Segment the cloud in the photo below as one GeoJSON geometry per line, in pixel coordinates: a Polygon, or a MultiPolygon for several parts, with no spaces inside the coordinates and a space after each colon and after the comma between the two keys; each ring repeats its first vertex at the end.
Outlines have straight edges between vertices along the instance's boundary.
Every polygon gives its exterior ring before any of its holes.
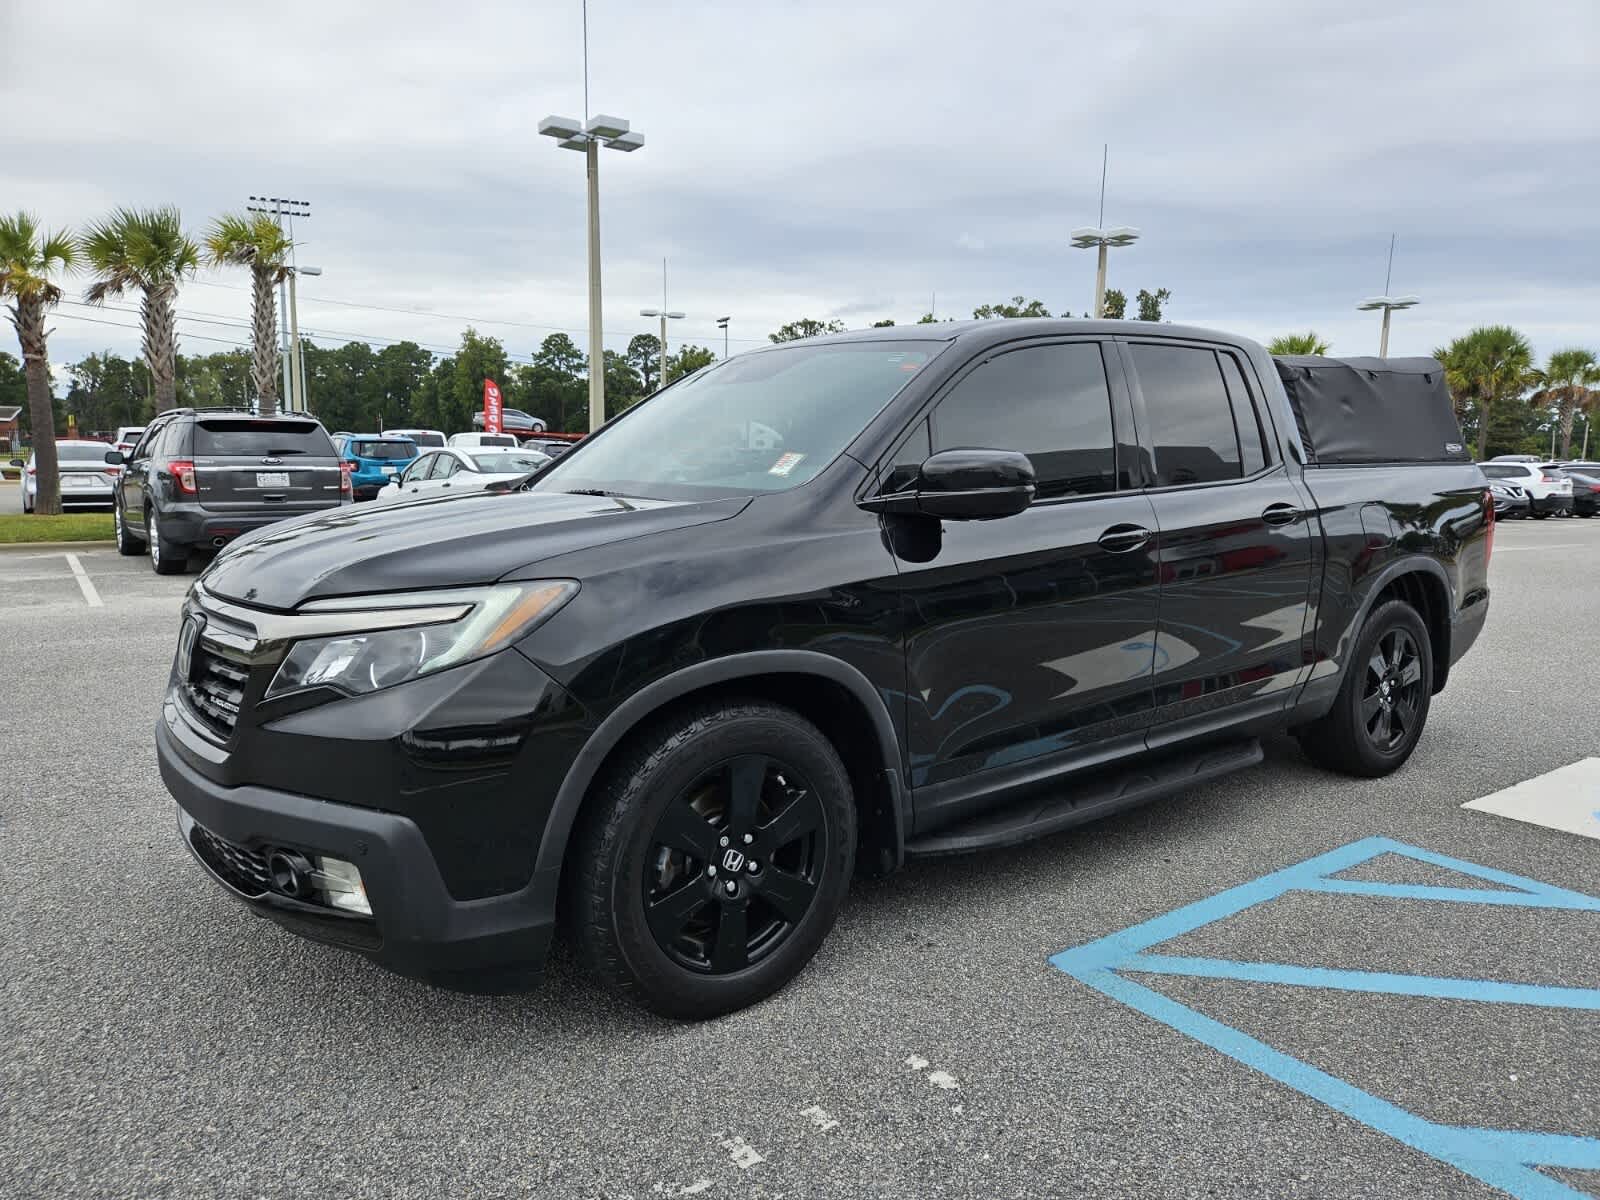
{"type": "MultiPolygon", "coordinates": [[[[687,8],[614,3],[590,7],[592,108],[630,118],[647,139],[640,153],[601,155],[606,344],[619,348],[650,325],[636,311],[661,302],[661,258],[669,258],[670,306],[690,313],[674,336],[721,348],[714,317],[731,313],[735,349],[804,314],[913,321],[936,291],[942,314],[1020,293],[1080,313],[1091,303],[1095,256],[1067,245],[1067,230],[1098,219],[1102,143],[1111,143],[1104,218],[1141,227],[1141,241],[1111,254],[1112,287],[1170,287],[1172,317],[1260,335],[1314,327],[1351,352],[1371,349],[1373,323],[1353,305],[1381,288],[1389,232],[1400,233],[1393,288],[1422,295],[1421,307],[1395,317],[1394,352],[1423,353],[1474,323],[1505,320],[1526,330],[1542,353],[1565,341],[1599,339],[1600,129],[1593,120],[1600,89],[1588,58],[1600,21],[1590,0],[1526,0],[1514,22],[1491,0],[1400,6],[1381,0],[1138,2],[1071,13],[1046,0],[977,8],[951,0],[794,8],[710,1],[687,8]]],[[[455,345],[467,318],[523,356],[554,328],[586,339],[583,160],[533,132],[543,114],[583,115],[577,5],[456,5],[394,0],[377,21],[364,9],[289,0],[270,9],[146,0],[138,5],[57,0],[0,15],[8,56],[0,104],[25,118],[0,125],[9,204],[33,208],[51,224],[81,224],[116,204],[178,203],[195,227],[257,192],[311,198],[300,257],[326,271],[301,289],[301,324],[336,341],[355,336],[455,345]],[[55,47],[73,45],[70,86],[55,47]]],[[[245,341],[249,299],[240,273],[208,273],[180,299],[185,348],[206,351],[245,341]]],[[[136,353],[138,332],[82,319],[137,323],[133,315],[63,308],[54,323],[53,359],[107,347],[136,353]]]]}

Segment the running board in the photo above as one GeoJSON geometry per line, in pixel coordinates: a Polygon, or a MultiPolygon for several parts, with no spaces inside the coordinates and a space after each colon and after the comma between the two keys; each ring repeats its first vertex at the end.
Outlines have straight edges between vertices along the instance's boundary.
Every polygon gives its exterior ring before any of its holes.
{"type": "Polygon", "coordinates": [[[1248,739],[1181,753],[1111,771],[1065,781],[1060,786],[1070,794],[1042,798],[1037,796],[986,812],[945,829],[909,840],[905,847],[906,858],[946,855],[1014,845],[1105,816],[1118,810],[1136,806],[1260,763],[1264,756],[1259,740],[1248,739]]]}

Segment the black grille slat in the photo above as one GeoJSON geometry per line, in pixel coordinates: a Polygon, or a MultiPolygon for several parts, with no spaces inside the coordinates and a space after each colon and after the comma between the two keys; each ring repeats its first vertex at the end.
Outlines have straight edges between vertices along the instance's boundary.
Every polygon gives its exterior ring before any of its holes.
{"type": "Polygon", "coordinates": [[[183,682],[183,694],[192,712],[212,733],[225,740],[230,737],[238,721],[248,680],[248,669],[242,665],[224,660],[202,641],[197,640],[192,652],[189,678],[183,682]]]}

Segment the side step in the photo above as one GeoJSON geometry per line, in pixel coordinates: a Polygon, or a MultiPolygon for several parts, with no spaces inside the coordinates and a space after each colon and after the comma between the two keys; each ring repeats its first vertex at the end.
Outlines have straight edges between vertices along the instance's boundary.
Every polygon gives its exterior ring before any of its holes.
{"type": "Polygon", "coordinates": [[[905,845],[906,858],[939,856],[1014,845],[1108,815],[1260,763],[1264,753],[1257,739],[1235,741],[1137,763],[1119,771],[1100,772],[1065,780],[1060,786],[1067,794],[1025,799],[973,817],[964,822],[911,840],[905,845]]]}

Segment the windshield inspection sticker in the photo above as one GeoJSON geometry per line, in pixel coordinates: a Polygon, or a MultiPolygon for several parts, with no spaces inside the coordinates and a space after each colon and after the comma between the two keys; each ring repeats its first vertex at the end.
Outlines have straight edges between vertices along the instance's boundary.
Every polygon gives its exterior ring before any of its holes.
{"type": "Polygon", "coordinates": [[[800,463],[806,457],[804,453],[794,452],[786,452],[779,457],[767,473],[778,476],[788,476],[800,463]]]}

